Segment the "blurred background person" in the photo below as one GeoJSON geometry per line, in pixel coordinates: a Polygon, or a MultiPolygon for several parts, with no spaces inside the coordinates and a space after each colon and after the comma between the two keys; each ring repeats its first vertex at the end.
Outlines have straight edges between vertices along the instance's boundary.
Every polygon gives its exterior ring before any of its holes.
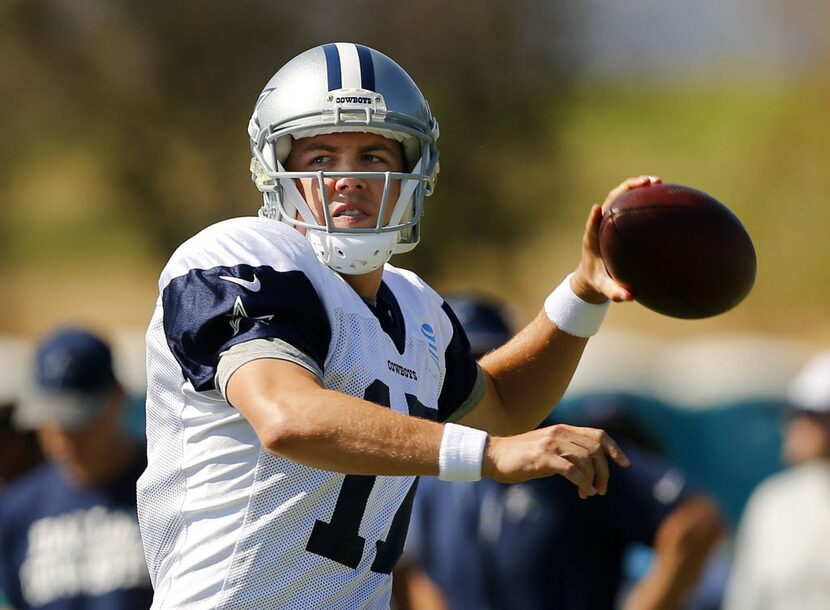
{"type": "MultiPolygon", "coordinates": [[[[464,597],[465,608],[490,608],[479,563],[480,557],[479,543],[477,539],[478,499],[476,483],[467,482],[447,483],[435,477],[420,477],[404,552],[393,573],[393,607],[397,610],[442,610],[456,606],[450,604],[449,589],[464,597]]],[[[510,312],[500,303],[481,294],[471,294],[445,298],[463,326],[471,347],[471,353],[477,358],[507,342],[513,335],[510,312]]]]}
{"type": "MultiPolygon", "coordinates": [[[[584,501],[567,489],[567,482],[558,477],[512,485],[489,482],[450,484],[422,476],[413,512],[413,521],[400,572],[396,573],[399,608],[520,609],[546,608],[592,610],[619,608],[643,610],[684,608],[710,554],[723,534],[724,525],[715,502],[689,482],[682,472],[655,455],[659,444],[625,411],[626,396],[598,395],[585,397],[570,413],[579,414],[579,424],[606,428],[634,457],[629,469],[613,468],[607,494],[584,501]],[[653,558],[646,573],[630,589],[626,587],[625,559],[628,550],[637,543],[653,548],[653,558]]],[[[467,332],[474,352],[481,356],[509,339],[512,333],[503,306],[473,294],[447,299],[467,332]]]]}
{"type": "Polygon", "coordinates": [[[788,397],[788,409],[784,415],[786,429],[782,451],[784,461],[792,466],[763,481],[752,494],[739,524],[734,551],[733,567],[728,586],[725,606],[726,610],[824,610],[830,607],[830,553],[826,547],[830,536],[830,352],[824,352],[811,359],[792,383],[788,397]]]}
{"type": "MultiPolygon", "coordinates": [[[[42,456],[35,432],[28,430],[19,430],[14,421],[14,411],[16,404],[16,399],[3,395],[0,399],[0,496],[2,496],[4,487],[42,462],[42,456]]],[[[10,607],[4,593],[0,589],[0,610],[6,610],[10,607]]]]}
{"type": "MultiPolygon", "coordinates": [[[[4,373],[0,378],[0,496],[2,496],[3,488],[42,462],[43,456],[35,433],[30,430],[21,430],[16,423],[14,413],[20,398],[20,376],[14,365],[18,350],[0,350],[0,362],[3,366],[4,373]]],[[[0,589],[0,610],[9,610],[11,607],[4,593],[0,589]]],[[[0,340],[0,347],[7,347],[6,342],[0,340]]]]}
{"type": "Polygon", "coordinates": [[[16,610],[33,608],[138,610],[148,608],[153,598],[137,525],[135,484],[146,463],[143,444],[125,431],[122,421],[127,405],[126,394],[114,374],[110,345],[85,330],[69,328],[58,331],[44,339],[36,351],[33,387],[15,413],[17,425],[34,430],[47,461],[5,488],[0,499],[0,588],[16,610]]]}

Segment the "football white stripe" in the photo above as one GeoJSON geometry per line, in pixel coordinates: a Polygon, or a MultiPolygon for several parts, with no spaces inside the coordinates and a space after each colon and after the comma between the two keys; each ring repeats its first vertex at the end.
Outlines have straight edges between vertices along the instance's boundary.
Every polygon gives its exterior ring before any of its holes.
{"type": "Polygon", "coordinates": [[[342,88],[362,88],[362,81],[358,54],[356,46],[351,43],[335,43],[340,57],[342,84],[342,88]]]}

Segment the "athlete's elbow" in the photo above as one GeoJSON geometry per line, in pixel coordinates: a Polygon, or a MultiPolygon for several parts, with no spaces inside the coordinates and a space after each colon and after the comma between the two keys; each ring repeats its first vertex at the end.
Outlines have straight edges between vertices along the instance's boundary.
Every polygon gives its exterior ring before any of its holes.
{"type": "Polygon", "coordinates": [[[273,454],[290,459],[303,452],[303,448],[307,446],[319,433],[311,421],[282,401],[277,401],[270,413],[268,419],[257,427],[257,433],[264,448],[273,454]]]}
{"type": "Polygon", "coordinates": [[[287,450],[292,444],[292,438],[294,435],[291,430],[286,427],[281,426],[278,422],[271,422],[265,429],[257,431],[260,441],[265,449],[271,453],[280,456],[286,457],[287,450]]]}
{"type": "Polygon", "coordinates": [[[279,418],[276,418],[268,422],[268,424],[258,431],[259,438],[264,448],[273,454],[284,457],[290,457],[292,451],[299,443],[304,434],[297,425],[279,418]]]}

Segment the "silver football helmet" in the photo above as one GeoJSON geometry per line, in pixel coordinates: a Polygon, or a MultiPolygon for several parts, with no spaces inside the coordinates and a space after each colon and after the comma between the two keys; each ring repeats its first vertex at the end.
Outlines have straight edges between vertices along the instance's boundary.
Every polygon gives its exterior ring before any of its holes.
{"type": "Polygon", "coordinates": [[[253,180],[263,195],[264,204],[258,214],[303,228],[319,259],[335,271],[347,274],[362,274],[381,267],[394,254],[411,250],[419,241],[419,222],[423,212],[424,198],[433,192],[439,168],[437,147],[438,125],[417,85],[397,63],[378,51],[352,43],[330,43],[305,51],[287,63],[268,81],[258,99],[248,129],[252,151],[251,171],[253,180]],[[364,132],[378,134],[401,143],[407,167],[405,172],[287,172],[284,165],[295,139],[337,132],[364,132]],[[371,228],[339,228],[334,226],[323,181],[348,176],[385,181],[376,227],[371,228]],[[300,178],[312,178],[317,181],[323,202],[324,224],[318,222],[294,181],[300,178]],[[393,180],[400,180],[400,194],[396,201],[388,201],[393,180]],[[390,204],[392,208],[390,220],[384,224],[390,204]]]}

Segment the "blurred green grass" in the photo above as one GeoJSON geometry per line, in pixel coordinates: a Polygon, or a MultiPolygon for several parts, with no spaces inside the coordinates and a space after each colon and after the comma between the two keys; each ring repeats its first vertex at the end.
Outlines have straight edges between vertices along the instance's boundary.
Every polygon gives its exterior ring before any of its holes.
{"type": "MultiPolygon", "coordinates": [[[[548,145],[506,149],[492,143],[492,164],[480,170],[496,174],[497,199],[508,202],[500,214],[477,208],[476,225],[490,224],[487,240],[468,234],[458,222],[446,222],[447,207],[455,204],[440,189],[428,203],[423,243],[415,253],[392,261],[422,273],[440,289],[480,288],[510,299],[529,318],[549,289],[577,260],[580,235],[588,207],[626,176],[648,173],[709,192],[736,212],[752,236],[758,255],[758,277],[751,297],[720,323],[802,335],[828,325],[830,229],[830,146],[830,88],[811,82],[696,82],[682,87],[651,84],[578,85],[551,103],[545,124],[519,127],[545,131],[548,145]]],[[[107,147],[91,147],[66,154],[66,148],[43,146],[49,153],[33,151],[1,189],[7,202],[2,219],[3,276],[10,290],[6,308],[14,308],[14,291],[30,291],[31,285],[14,279],[35,269],[118,268],[144,269],[143,277],[155,277],[169,254],[170,245],[156,238],[157,205],[124,205],[123,185],[109,166],[107,147]]],[[[244,148],[223,155],[219,168],[198,146],[178,151],[176,166],[192,169],[158,177],[175,209],[163,221],[172,234],[183,239],[197,227],[236,213],[256,213],[259,196],[248,182],[244,148]],[[221,196],[188,188],[201,174],[214,181],[239,174],[221,196]],[[223,211],[220,199],[233,202],[223,211]],[[175,226],[179,217],[191,223],[175,226]],[[207,208],[198,203],[217,199],[207,208]]],[[[147,296],[156,286],[136,285],[136,325],[145,324],[147,296]]],[[[445,158],[464,153],[464,134],[443,138],[445,158]]],[[[31,327],[18,313],[13,324],[31,327]]],[[[36,297],[20,294],[20,302],[32,302],[36,297]]],[[[442,171],[451,175],[454,167],[446,163],[442,171]]],[[[119,320],[131,318],[122,309],[119,320]]]]}
{"type": "MultiPolygon", "coordinates": [[[[830,112],[830,89],[808,82],[799,84],[776,82],[707,82],[670,87],[637,83],[578,87],[550,113],[551,156],[534,165],[519,168],[506,195],[529,206],[521,214],[533,217],[536,239],[524,245],[526,263],[533,258],[531,250],[545,251],[553,241],[564,243],[547,258],[559,273],[568,271],[589,203],[603,200],[606,191],[627,176],[644,173],[660,175],[665,181],[689,185],[712,194],[738,214],[754,241],[758,258],[758,275],[753,293],[729,318],[729,324],[793,334],[813,333],[830,322],[827,311],[830,298],[830,200],[830,112]],[[530,188],[536,183],[552,194],[541,197],[530,188]]],[[[497,290],[506,282],[529,299],[534,281],[521,281],[506,274],[507,263],[492,286],[497,290]]],[[[524,270],[544,281],[543,274],[550,275],[550,264],[524,270]]],[[[449,284],[467,287],[457,276],[449,284]]],[[[530,316],[535,304],[525,311],[530,316]]]]}
{"type": "MultiPolygon", "coordinates": [[[[554,118],[563,125],[560,133],[563,164],[579,177],[575,186],[614,183],[621,174],[654,173],[668,181],[691,185],[713,194],[741,218],[755,242],[759,263],[757,290],[769,304],[824,308],[828,296],[830,248],[828,233],[830,226],[830,172],[827,165],[830,160],[830,120],[828,91],[809,86],[755,85],[724,85],[699,89],[635,89],[582,91],[568,104],[566,116],[554,118]]],[[[572,194],[577,200],[589,194],[579,189],[572,194]]]]}

